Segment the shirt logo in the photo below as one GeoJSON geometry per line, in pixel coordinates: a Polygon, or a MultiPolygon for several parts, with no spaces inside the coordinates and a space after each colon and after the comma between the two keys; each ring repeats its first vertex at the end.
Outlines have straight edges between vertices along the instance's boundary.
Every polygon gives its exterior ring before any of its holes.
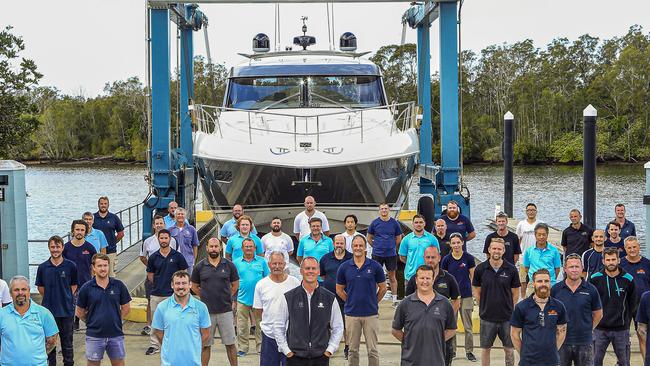
{"type": "Polygon", "coordinates": [[[448,287],[446,283],[441,283],[437,285],[437,287],[442,288],[446,288],[448,287]]]}
{"type": "Polygon", "coordinates": [[[582,232],[581,234],[582,236],[586,236],[588,234],[586,232],[582,232]]]}
{"type": "Polygon", "coordinates": [[[110,290],[110,295],[115,295],[115,291],[114,290],[110,290]]]}
{"type": "Polygon", "coordinates": [[[640,268],[638,269],[637,269],[636,273],[639,274],[645,274],[646,272],[644,269],[640,268]]]}
{"type": "Polygon", "coordinates": [[[505,272],[499,275],[501,276],[499,277],[508,278],[508,276],[505,272]]]}
{"type": "Polygon", "coordinates": [[[90,254],[88,250],[84,250],[83,249],[82,254],[87,254],[85,255],[90,254]]]}
{"type": "Polygon", "coordinates": [[[367,269],[367,273],[371,273],[371,269],[367,269]]]}
{"type": "Polygon", "coordinates": [[[590,294],[586,292],[578,292],[581,294],[585,295],[590,296],[590,294]]]}
{"type": "Polygon", "coordinates": [[[318,305],[318,308],[324,308],[324,306],[322,302],[321,301],[318,305]]]}
{"type": "Polygon", "coordinates": [[[466,264],[464,263],[460,263],[459,267],[461,268],[465,268],[466,266],[466,264]]]}
{"type": "Polygon", "coordinates": [[[65,271],[63,271],[60,273],[60,277],[62,278],[65,278],[66,276],[65,271]]]}
{"type": "Polygon", "coordinates": [[[552,309],[550,310],[549,310],[547,315],[552,316],[556,316],[558,315],[556,311],[552,309]]]}
{"type": "Polygon", "coordinates": [[[298,301],[298,307],[300,308],[304,308],[304,304],[301,300],[299,303],[298,301]]]}
{"type": "Polygon", "coordinates": [[[221,271],[223,273],[225,273],[225,269],[222,268],[221,271]]]}
{"type": "Polygon", "coordinates": [[[438,306],[436,306],[435,308],[434,306],[433,313],[435,315],[441,315],[440,311],[438,306]]]}
{"type": "Polygon", "coordinates": [[[173,258],[172,258],[168,261],[171,263],[173,263],[173,258]]]}

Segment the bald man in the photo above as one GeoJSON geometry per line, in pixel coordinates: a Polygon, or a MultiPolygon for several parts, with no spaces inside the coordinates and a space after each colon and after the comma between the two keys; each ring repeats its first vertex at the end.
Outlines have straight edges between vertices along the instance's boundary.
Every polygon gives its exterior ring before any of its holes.
{"type": "Polygon", "coordinates": [[[306,196],[304,202],[305,210],[300,212],[294,219],[294,236],[300,241],[304,237],[310,235],[310,228],[309,221],[314,217],[320,218],[322,221],[322,231],[325,236],[329,236],[330,232],[328,220],[323,212],[316,210],[316,201],[313,196],[306,196]]]}

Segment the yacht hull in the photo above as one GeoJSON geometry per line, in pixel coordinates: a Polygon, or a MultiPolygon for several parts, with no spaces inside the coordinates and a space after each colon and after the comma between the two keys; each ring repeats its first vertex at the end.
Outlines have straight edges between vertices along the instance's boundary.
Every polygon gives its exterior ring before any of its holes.
{"type": "Polygon", "coordinates": [[[287,232],[292,232],[293,218],[302,210],[304,197],[310,194],[316,198],[318,210],[324,211],[331,223],[331,232],[339,232],[343,230],[342,222],[345,215],[352,213],[358,216],[360,228],[367,226],[377,215],[377,205],[382,202],[387,202],[395,212],[399,211],[407,200],[408,191],[416,165],[416,154],[406,156],[348,165],[312,168],[283,167],[227,161],[211,158],[195,156],[204,197],[210,208],[217,216],[218,221],[222,223],[231,217],[232,206],[238,203],[244,205],[246,214],[251,215],[256,224],[264,232],[268,223],[275,217],[283,218],[283,229],[287,232]]]}

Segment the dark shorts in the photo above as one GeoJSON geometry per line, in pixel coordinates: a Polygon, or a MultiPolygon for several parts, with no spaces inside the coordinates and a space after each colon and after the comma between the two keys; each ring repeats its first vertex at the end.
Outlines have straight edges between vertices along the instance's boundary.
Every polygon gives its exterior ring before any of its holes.
{"type": "Polygon", "coordinates": [[[392,272],[396,270],[397,268],[397,256],[391,256],[387,257],[372,255],[372,259],[378,262],[381,266],[385,266],[387,271],[392,272]]]}
{"type": "Polygon", "coordinates": [[[505,348],[513,348],[513,344],[510,335],[510,322],[506,321],[502,322],[492,322],[481,319],[480,322],[480,348],[486,349],[492,347],[497,336],[498,336],[502,343],[505,348]]]}

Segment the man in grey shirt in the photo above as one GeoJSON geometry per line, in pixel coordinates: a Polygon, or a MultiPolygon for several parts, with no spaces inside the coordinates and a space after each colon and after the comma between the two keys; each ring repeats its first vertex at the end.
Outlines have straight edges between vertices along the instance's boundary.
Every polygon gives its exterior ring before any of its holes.
{"type": "MultiPolygon", "coordinates": [[[[237,366],[237,354],[233,312],[232,307],[232,298],[237,293],[239,286],[239,275],[234,264],[221,256],[222,250],[222,244],[217,238],[211,238],[208,242],[206,247],[208,256],[196,264],[191,276],[192,289],[208,307],[211,322],[210,333],[210,345],[214,344],[214,338],[217,327],[221,336],[221,342],[225,345],[228,359],[231,366],[237,366]]],[[[202,352],[202,362],[207,365],[211,355],[211,347],[203,347],[202,352]]]]}
{"type": "Polygon", "coordinates": [[[455,336],[457,324],[455,313],[449,300],[433,290],[434,272],[433,268],[427,265],[421,265],[416,272],[416,281],[417,289],[415,293],[406,297],[399,305],[396,310],[392,326],[392,335],[402,343],[401,360],[401,366],[434,365],[445,365],[445,342],[455,336]]]}

